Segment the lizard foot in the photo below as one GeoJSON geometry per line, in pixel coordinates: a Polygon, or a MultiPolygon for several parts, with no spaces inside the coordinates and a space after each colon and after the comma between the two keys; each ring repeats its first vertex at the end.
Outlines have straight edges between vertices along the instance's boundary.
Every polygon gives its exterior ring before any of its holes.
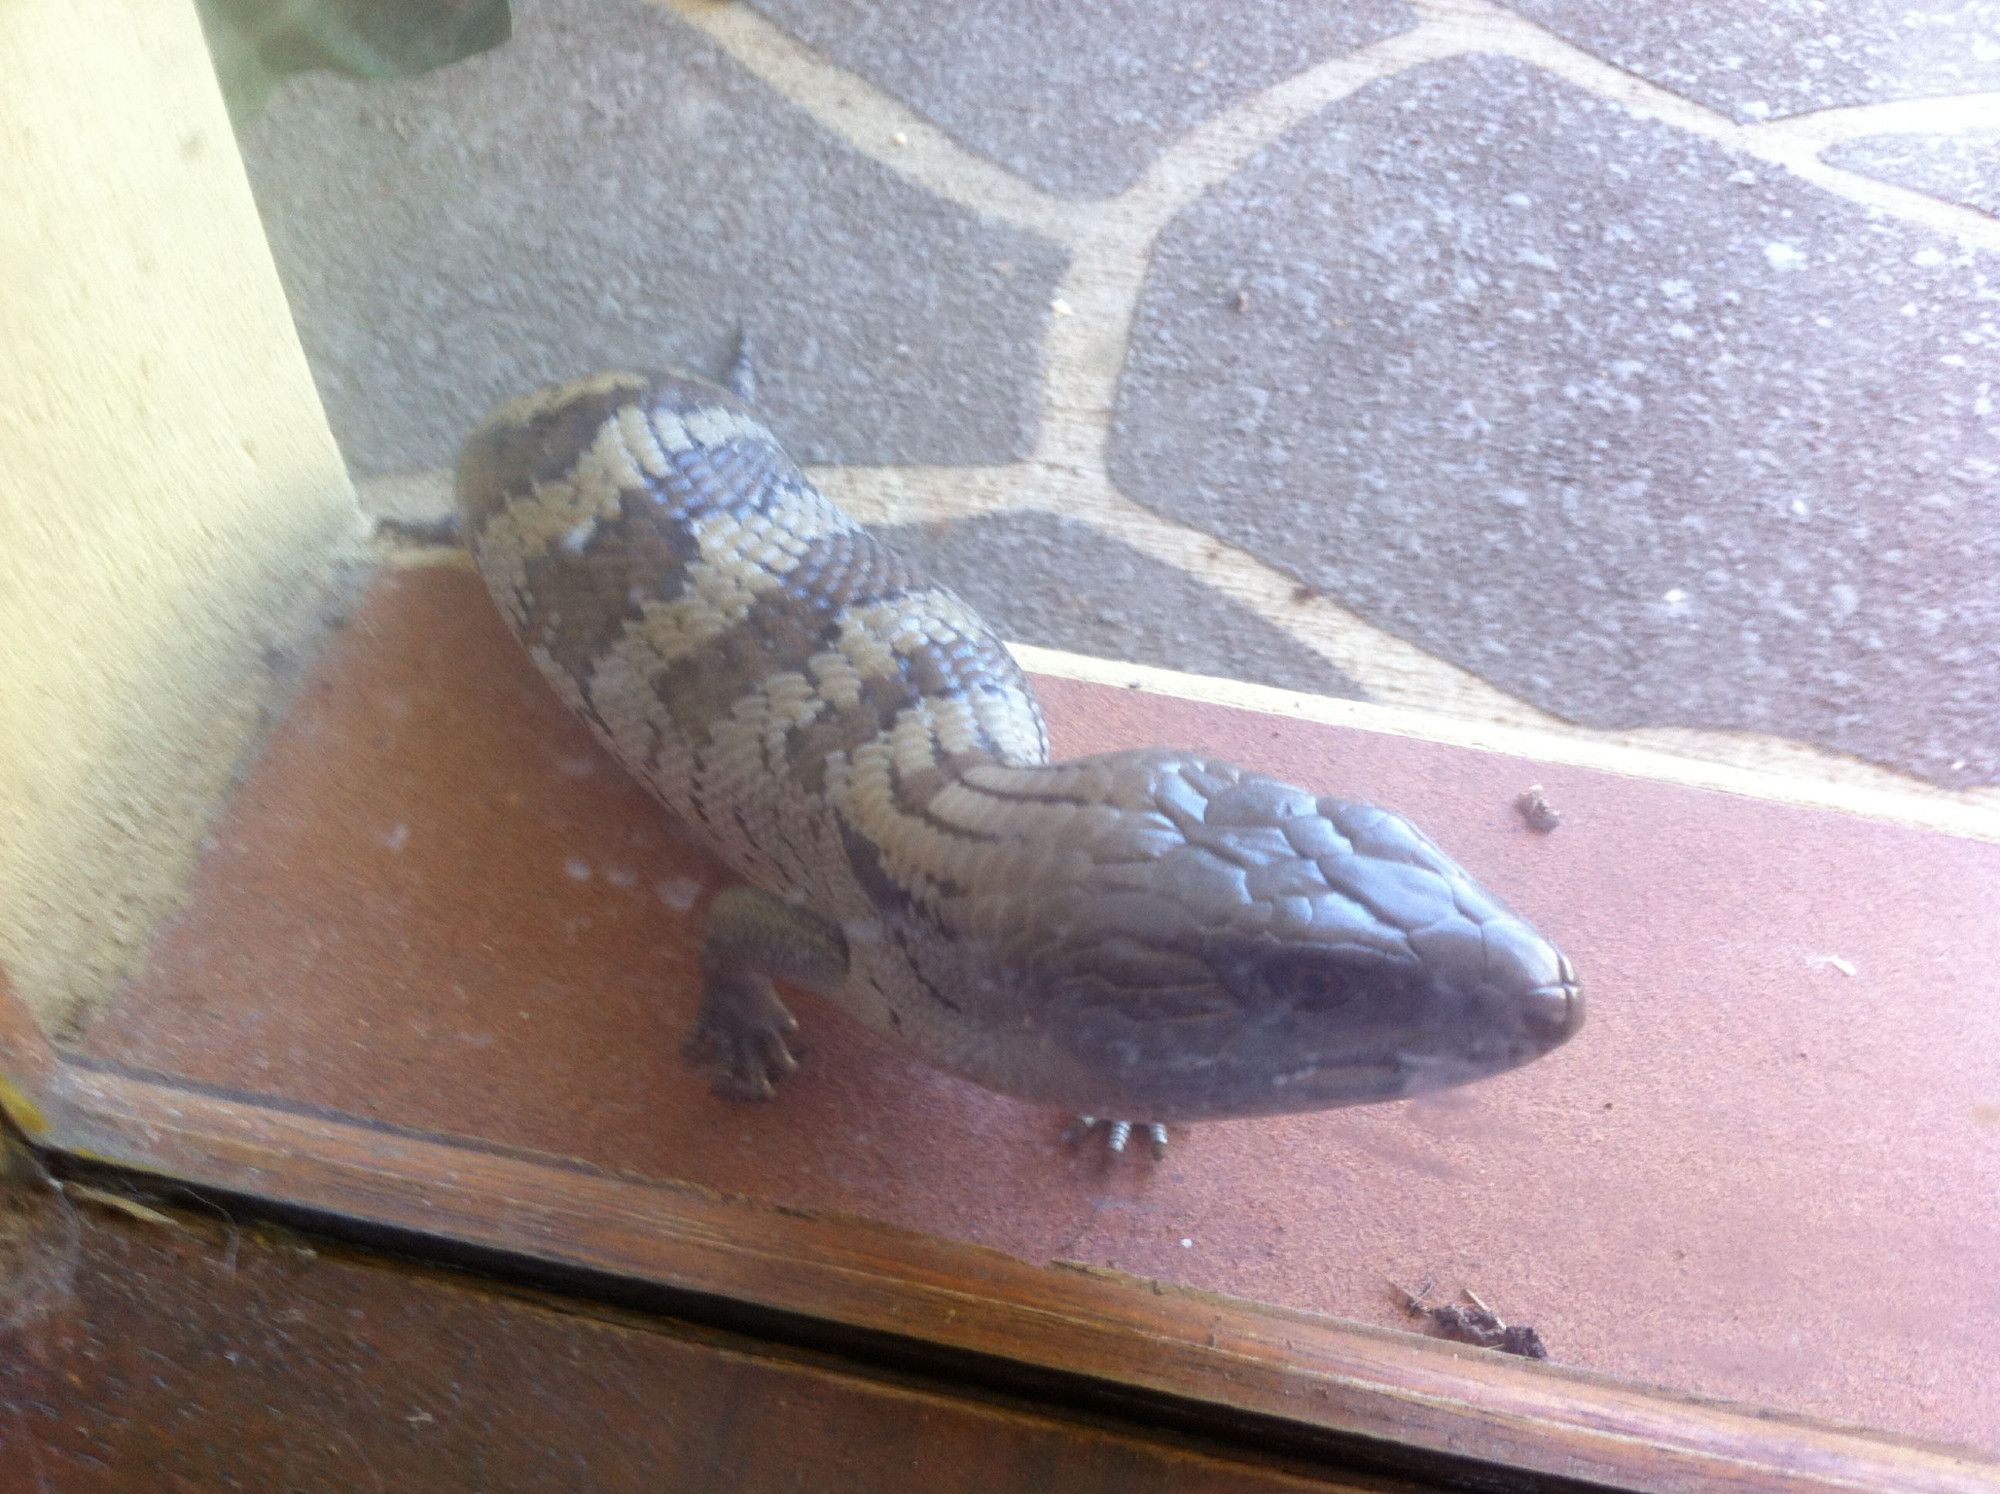
{"type": "Polygon", "coordinates": [[[689,1061],[709,1074],[712,1090],[725,1098],[762,1101],[774,1098],[776,1085],[797,1069],[802,1050],[796,1051],[790,1040],[799,1027],[768,979],[751,973],[728,977],[711,977],[695,1026],[682,1051],[689,1061]]]}
{"type": "MultiPolygon", "coordinates": [[[[1083,1115],[1065,1132],[1065,1140],[1073,1142],[1101,1127],[1105,1133],[1107,1150],[1114,1155],[1123,1154],[1135,1129],[1135,1122],[1083,1115]]],[[[1168,1142],[1168,1132],[1164,1123],[1137,1123],[1136,1128],[1143,1132],[1149,1142],[1152,1155],[1156,1159],[1165,1156],[1168,1142]]]]}

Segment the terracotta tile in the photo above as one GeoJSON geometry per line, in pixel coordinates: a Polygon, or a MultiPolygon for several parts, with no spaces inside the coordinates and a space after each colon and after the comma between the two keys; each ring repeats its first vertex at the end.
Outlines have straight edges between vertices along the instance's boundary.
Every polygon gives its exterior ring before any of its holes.
{"type": "Polygon", "coordinates": [[[1999,920],[2000,848],[1812,810],[1057,680],[1041,687],[1061,753],[1176,740],[1408,812],[1566,946],[1590,991],[1591,1021],[1575,1043],[1531,1068],[1433,1101],[1184,1130],[1164,1164],[1106,1163],[1059,1147],[1060,1119],[921,1069],[815,1000],[798,1003],[812,1046],[808,1066],[772,1106],[727,1105],[693,1082],[675,1053],[691,1009],[697,907],[679,907],[710,875],[542,687],[466,571],[389,571],[342,634],[214,834],[184,916],[158,940],[146,977],[86,1038],[91,1055],[406,1125],[481,1138],[988,1243],[1033,1259],[1068,1257],[1375,1322],[1402,1322],[1384,1280],[1475,1289],[1506,1318],[1536,1323],[1559,1361],[1928,1435],[2000,1445],[2000,1298],[1989,1277],[2000,1250],[1999,920]],[[1540,781],[1567,817],[1547,838],[1521,828],[1510,800],[1540,781]]]}

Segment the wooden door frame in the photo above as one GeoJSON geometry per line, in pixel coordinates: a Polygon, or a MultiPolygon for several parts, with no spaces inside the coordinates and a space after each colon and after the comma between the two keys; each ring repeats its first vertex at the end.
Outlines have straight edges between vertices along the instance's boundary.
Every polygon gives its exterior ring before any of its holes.
{"type": "Polygon", "coordinates": [[[1390,1473],[1445,1488],[1818,1491],[1891,1488],[1910,1491],[1992,1490],[2000,1469],[1967,1453],[1396,1332],[1094,1269],[1031,1265],[993,1250],[849,1218],[787,1210],[682,1184],[618,1174],[569,1159],[424,1132],[69,1055],[50,1044],[21,1000],[0,982],[0,1107],[56,1175],[87,1176],[223,1202],[234,1211],[568,1295],[629,1306],[953,1385],[1270,1455],[1305,1457],[1332,1470],[1390,1473]]]}

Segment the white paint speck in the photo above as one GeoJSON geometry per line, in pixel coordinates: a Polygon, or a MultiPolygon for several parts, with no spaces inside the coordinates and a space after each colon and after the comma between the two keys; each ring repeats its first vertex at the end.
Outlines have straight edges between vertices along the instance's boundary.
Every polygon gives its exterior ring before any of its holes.
{"type": "Polygon", "coordinates": [[[1921,267],[1934,267],[1946,263],[1947,256],[1940,250],[1934,247],[1920,250],[1911,257],[1911,264],[1921,267]]]}
{"type": "Polygon", "coordinates": [[[588,862],[580,858],[571,858],[565,862],[564,871],[567,876],[573,880],[580,882],[588,882],[592,876],[592,870],[588,862]]]}
{"type": "Polygon", "coordinates": [[[1807,256],[1796,246],[1786,241],[1771,241],[1764,246],[1764,256],[1771,267],[1781,271],[1792,271],[1802,268],[1807,262],[1807,256]]]}
{"type": "Polygon", "coordinates": [[[592,519],[577,524],[564,533],[561,542],[562,548],[572,555],[580,553],[589,543],[594,534],[596,521],[592,519]]]}
{"type": "Polygon", "coordinates": [[[1692,340],[1696,335],[1695,329],[1686,322],[1676,321],[1668,326],[1668,334],[1671,339],[1682,341],[1692,340]]]}
{"type": "Polygon", "coordinates": [[[1050,302],[1050,310],[1057,316],[1067,317],[1074,314],[1073,308],[1064,298],[1056,298],[1050,302]]]}
{"type": "Polygon", "coordinates": [[[1806,500],[1799,498],[1793,498],[1789,505],[1790,512],[1795,516],[1801,518],[1808,518],[1810,514],[1810,507],[1806,500]]]}
{"type": "Polygon", "coordinates": [[[664,905],[677,911],[687,911],[693,907],[701,892],[701,883],[691,878],[675,878],[656,882],[653,889],[656,896],[664,905]]]}
{"type": "Polygon", "coordinates": [[[1811,963],[1831,968],[1845,976],[1852,977],[1857,974],[1857,968],[1853,962],[1839,955],[1827,954],[1814,957],[1811,963]]]}
{"type": "Polygon", "coordinates": [[[1183,1237],[1180,1241],[1181,1248],[1186,1249],[1192,1249],[1194,1243],[1191,1238],[1183,1237]]]}
{"type": "Polygon", "coordinates": [[[385,845],[391,852],[400,852],[408,842],[410,831],[408,825],[399,823],[386,832],[382,838],[385,845]]]}
{"type": "Polygon", "coordinates": [[[1505,205],[1516,208],[1524,208],[1532,205],[1532,199],[1527,193],[1516,191],[1507,194],[1502,200],[1505,205]]]}

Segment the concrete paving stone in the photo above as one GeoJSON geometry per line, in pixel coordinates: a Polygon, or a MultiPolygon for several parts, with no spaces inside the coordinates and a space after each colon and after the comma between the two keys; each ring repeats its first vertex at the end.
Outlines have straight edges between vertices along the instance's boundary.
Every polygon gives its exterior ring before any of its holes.
{"type": "Polygon", "coordinates": [[[1397,633],[1562,717],[1605,728],[1660,724],[1770,731],[1849,752],[1951,784],[2000,781],[2000,509],[2000,256],[1966,249],[1606,103],[1513,60],[1482,58],[1443,62],[1373,85],[1289,133],[1170,225],[1154,256],[1120,390],[1111,455],[1114,481],[1145,505],[1241,545],[1397,633]]]}
{"type": "Polygon", "coordinates": [[[1411,28],[1415,16],[1397,0],[1354,0],[1337,6],[1261,5],[1234,8],[1223,21],[1215,7],[1196,0],[1112,0],[1086,5],[1057,0],[975,0],[943,7],[918,0],[751,0],[754,7],[823,54],[907,105],[961,144],[1052,193],[1075,197],[1112,195],[1133,184],[1161,150],[1200,123],[1290,75],[1411,28]]]}
{"type": "Polygon", "coordinates": [[[877,534],[927,573],[957,591],[1005,638],[1097,656],[1350,698],[1366,694],[1350,677],[1254,611],[1189,575],[1087,525],[1046,513],[1022,513],[878,528],[877,534]]]}
{"type": "Polygon", "coordinates": [[[872,463],[1001,463],[1033,447],[1041,330],[1067,255],[1057,246],[929,195],[851,149],[679,21],[637,0],[549,0],[521,10],[516,38],[502,48],[422,79],[374,84],[314,75],[287,82],[243,144],[260,207],[333,428],[358,476],[435,467],[450,460],[459,438],[494,402],[545,380],[614,364],[720,370],[741,321],[755,332],[763,403],[802,460],[872,463]]]}
{"type": "Polygon", "coordinates": [[[1890,135],[1867,137],[1834,145],[1820,154],[1825,161],[1989,213],[2000,218],[2000,130],[1983,130],[1954,136],[1890,135]]]}
{"type": "Polygon", "coordinates": [[[2000,88],[2000,0],[1687,0],[1671,5],[1635,4],[1628,0],[1509,0],[1509,8],[1596,55],[1684,96],[1747,122],[1820,109],[2000,88]]]}

